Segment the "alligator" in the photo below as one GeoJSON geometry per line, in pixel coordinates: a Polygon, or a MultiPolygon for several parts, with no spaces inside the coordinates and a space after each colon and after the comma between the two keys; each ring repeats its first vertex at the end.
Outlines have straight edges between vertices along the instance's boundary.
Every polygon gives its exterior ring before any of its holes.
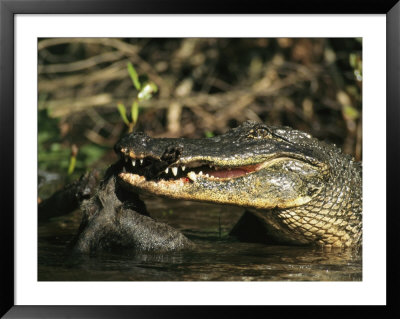
{"type": "Polygon", "coordinates": [[[141,250],[176,250],[194,247],[192,242],[172,227],[154,220],[149,216],[138,194],[146,193],[169,198],[241,206],[246,211],[229,234],[243,241],[299,245],[314,245],[326,247],[360,247],[362,240],[362,166],[349,155],[343,154],[337,146],[320,141],[306,133],[286,127],[275,127],[252,121],[248,121],[222,135],[200,139],[176,138],[153,138],[141,132],[125,135],[113,148],[120,158],[108,171],[99,192],[84,207],[85,213],[75,245],[78,251],[85,252],[111,246],[131,247],[141,250]]]}

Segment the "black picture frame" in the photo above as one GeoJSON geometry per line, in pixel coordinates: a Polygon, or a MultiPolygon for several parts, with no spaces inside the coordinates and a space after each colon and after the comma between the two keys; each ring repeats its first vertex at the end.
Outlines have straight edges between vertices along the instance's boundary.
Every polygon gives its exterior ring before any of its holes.
{"type": "Polygon", "coordinates": [[[0,54],[1,61],[0,82],[0,176],[1,229],[0,234],[2,247],[1,262],[1,279],[0,314],[6,318],[154,318],[177,317],[202,318],[214,315],[220,318],[236,316],[244,317],[255,312],[271,316],[302,315],[312,316],[331,315],[345,318],[364,315],[382,318],[390,318],[399,316],[398,295],[399,277],[396,273],[395,259],[398,255],[398,209],[396,199],[398,189],[395,185],[399,178],[398,171],[399,156],[398,151],[398,138],[400,134],[399,116],[400,94],[399,86],[400,80],[400,66],[399,62],[400,52],[400,4],[398,0],[384,1],[371,0],[331,1],[290,1],[286,0],[260,3],[249,1],[242,3],[229,2],[229,6],[215,1],[186,1],[136,0],[132,1],[114,0],[64,0],[40,1],[0,0],[0,17],[1,23],[0,54]],[[275,14],[279,13],[292,14],[296,13],[331,14],[385,14],[387,23],[386,43],[387,57],[387,126],[386,153],[387,192],[387,305],[374,307],[364,306],[349,307],[343,306],[315,307],[311,310],[307,307],[293,306],[289,307],[265,306],[228,307],[218,306],[44,306],[15,306],[14,299],[14,179],[15,173],[14,156],[14,19],[16,14],[120,14],[118,13],[153,14],[177,14],[254,13],[275,14]]]}

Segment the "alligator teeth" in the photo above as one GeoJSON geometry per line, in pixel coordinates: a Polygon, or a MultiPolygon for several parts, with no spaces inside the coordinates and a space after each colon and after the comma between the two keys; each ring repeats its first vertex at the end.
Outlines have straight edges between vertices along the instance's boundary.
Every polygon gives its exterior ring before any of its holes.
{"type": "Polygon", "coordinates": [[[185,166],[181,166],[183,172],[184,170],[185,172],[186,167],[185,166]]]}
{"type": "Polygon", "coordinates": [[[203,172],[201,171],[197,174],[201,176],[202,174],[203,176],[203,172]]]}
{"type": "Polygon", "coordinates": [[[140,159],[140,165],[144,164],[143,163],[143,159],[140,159]]]}
{"type": "Polygon", "coordinates": [[[174,176],[177,176],[178,168],[176,167],[172,167],[171,169],[174,176]]]}
{"type": "Polygon", "coordinates": [[[125,159],[125,162],[128,162],[128,157],[123,158],[125,159]]]}
{"type": "Polygon", "coordinates": [[[136,165],[136,161],[134,160],[130,161],[132,162],[132,166],[135,166],[136,165]]]}
{"type": "Polygon", "coordinates": [[[165,173],[168,174],[169,169],[168,166],[165,170],[165,173]]]}
{"type": "Polygon", "coordinates": [[[209,174],[205,174],[206,177],[209,177],[209,174]]]}
{"type": "Polygon", "coordinates": [[[197,177],[195,173],[196,172],[190,171],[187,175],[188,178],[193,181],[196,181],[197,177]]]}
{"type": "Polygon", "coordinates": [[[123,166],[122,171],[124,173],[126,173],[126,169],[125,166],[123,166]]]}

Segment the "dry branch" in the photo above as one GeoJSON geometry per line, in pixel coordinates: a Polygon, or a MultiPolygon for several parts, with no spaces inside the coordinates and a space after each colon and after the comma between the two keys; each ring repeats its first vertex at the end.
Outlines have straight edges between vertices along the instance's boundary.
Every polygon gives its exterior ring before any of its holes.
{"type": "Polygon", "coordinates": [[[96,96],[86,97],[82,97],[78,99],[74,99],[70,98],[61,100],[54,100],[44,103],[44,107],[49,109],[49,113],[51,117],[60,117],[88,109],[88,108],[98,106],[103,106],[111,103],[113,97],[109,94],[101,94],[96,96]]]}
{"type": "Polygon", "coordinates": [[[103,63],[108,62],[112,62],[121,59],[124,55],[119,51],[115,51],[111,52],[108,52],[97,55],[84,60],[79,61],[65,64],[57,64],[43,65],[39,65],[38,70],[39,74],[46,73],[60,73],[73,72],[83,70],[97,65],[103,63]]]}
{"type": "Polygon", "coordinates": [[[50,92],[55,91],[58,89],[62,90],[69,87],[72,87],[84,84],[87,85],[92,84],[98,82],[106,82],[119,79],[125,79],[127,76],[126,66],[127,60],[126,60],[116,62],[108,67],[97,71],[92,72],[86,75],[82,75],[82,74],[63,77],[51,80],[47,80],[41,79],[38,84],[39,92],[50,92]]]}
{"type": "Polygon", "coordinates": [[[127,55],[134,55],[138,53],[140,49],[139,47],[135,45],[129,44],[118,39],[106,38],[53,38],[51,39],[46,39],[38,42],[38,48],[39,51],[48,47],[63,44],[79,43],[90,44],[97,44],[112,47],[122,52],[127,55]]]}

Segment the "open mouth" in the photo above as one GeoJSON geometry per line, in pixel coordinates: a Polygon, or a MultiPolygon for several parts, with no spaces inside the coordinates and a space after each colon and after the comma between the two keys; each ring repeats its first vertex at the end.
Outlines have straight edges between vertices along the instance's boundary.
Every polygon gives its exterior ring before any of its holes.
{"type": "Polygon", "coordinates": [[[262,168],[264,162],[256,164],[237,166],[225,166],[217,165],[213,162],[209,160],[201,160],[197,159],[184,162],[181,160],[176,163],[169,164],[166,162],[151,157],[135,158],[127,156],[123,156],[123,164],[122,173],[128,174],[126,173],[135,174],[143,177],[148,181],[152,181],[156,182],[163,181],[170,181],[179,180],[183,182],[193,182],[200,178],[224,180],[242,177],[248,174],[250,174],[262,168]]]}

